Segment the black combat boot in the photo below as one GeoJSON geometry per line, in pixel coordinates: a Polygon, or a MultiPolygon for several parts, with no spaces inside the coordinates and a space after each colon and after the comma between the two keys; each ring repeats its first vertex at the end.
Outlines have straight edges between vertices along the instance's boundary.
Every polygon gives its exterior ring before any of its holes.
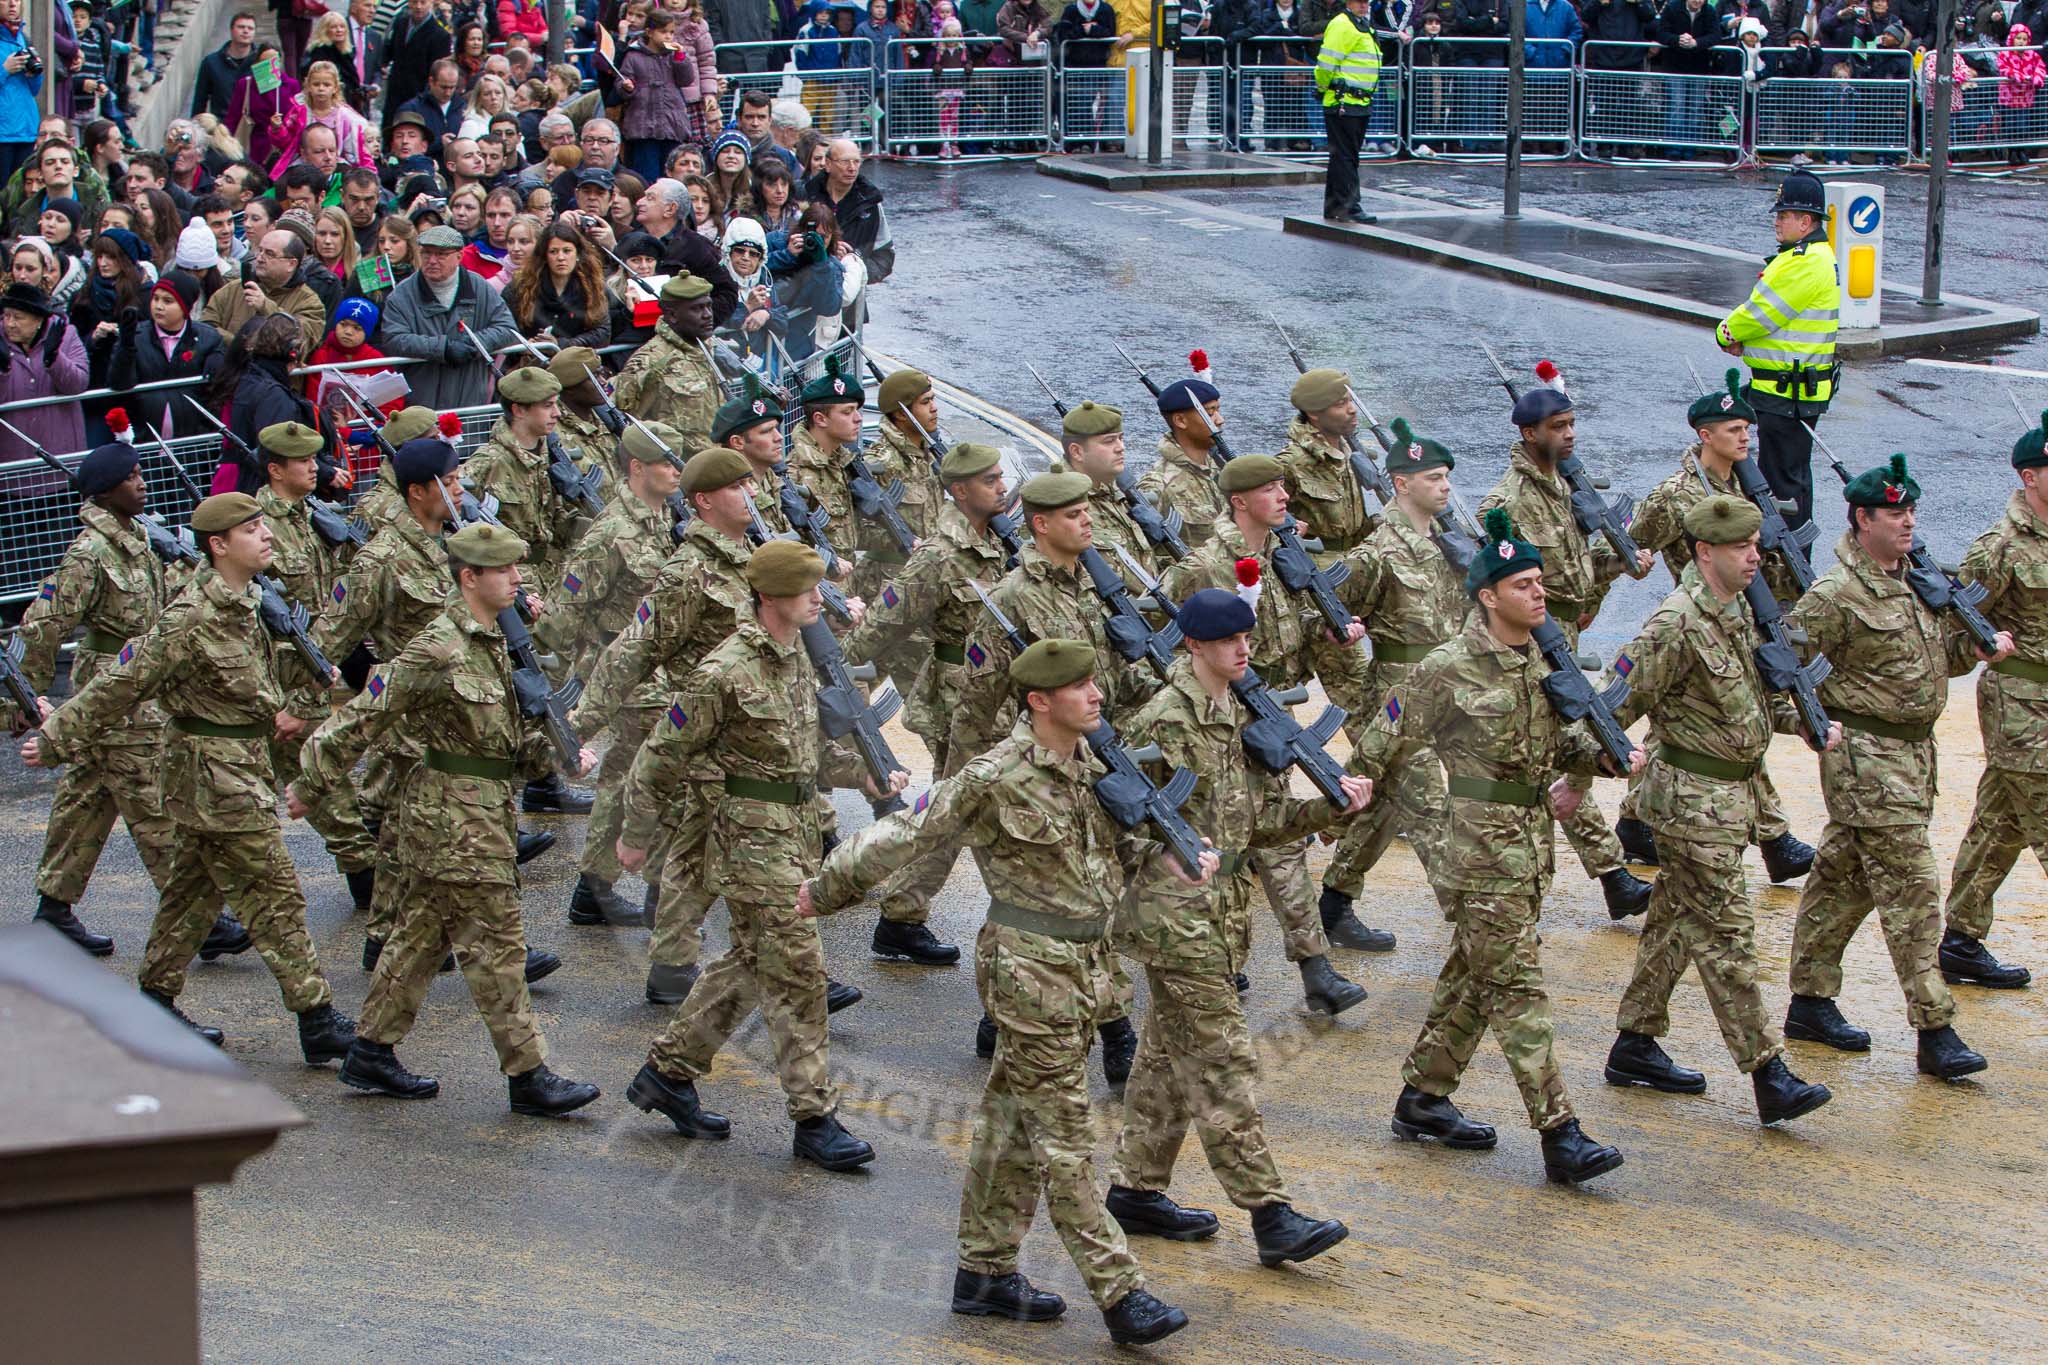
{"type": "Polygon", "coordinates": [[[877,920],[870,947],[876,957],[886,960],[906,962],[922,966],[942,966],[958,963],[961,954],[958,945],[941,942],[926,925],[897,922],[885,918],[877,920]]]}
{"type": "Polygon", "coordinates": [[[1791,1039],[1821,1043],[1841,1051],[1864,1052],[1869,1050],[1871,1042],[1870,1033],[1847,1022],[1832,997],[1795,994],[1791,997],[1784,1026],[1785,1037],[1791,1039]]]}
{"type": "Polygon", "coordinates": [[[675,1005],[685,1000],[699,977],[701,969],[698,964],[670,965],[651,962],[644,995],[650,1004],[675,1005]]]}
{"type": "Polygon", "coordinates": [[[834,1113],[796,1123],[793,1141],[793,1156],[811,1161],[829,1171],[850,1173],[874,1159],[874,1150],[871,1145],[848,1132],[838,1121],[834,1113]]]}
{"type": "Polygon", "coordinates": [[[1659,861],[1654,832],[1646,822],[1623,816],[1617,822],[1614,831],[1627,860],[1638,865],[1657,866],[1659,861]]]}
{"type": "Polygon", "coordinates": [[[1130,1292],[1102,1312],[1112,1342],[1117,1345],[1145,1345],[1159,1340],[1188,1326],[1188,1318],[1183,1310],[1167,1305],[1141,1288],[1130,1292]]]}
{"type": "Polygon", "coordinates": [[[1976,939],[1950,929],[1945,930],[1939,946],[1939,967],[1946,980],[1956,984],[1970,984],[1993,989],[2024,989],[2031,981],[2030,971],[2023,967],[2001,963],[1976,939]]]}
{"type": "Polygon", "coordinates": [[[864,998],[864,994],[859,988],[832,980],[828,978],[826,996],[828,1015],[838,1012],[859,1002],[864,998]]]}
{"type": "Polygon", "coordinates": [[[661,891],[660,885],[654,882],[646,883],[642,907],[645,926],[652,928],[657,924],[657,912],[661,891]]]}
{"type": "Polygon", "coordinates": [[[953,1313],[974,1316],[994,1316],[1029,1322],[1050,1321],[1062,1316],[1065,1308],[1064,1300],[1057,1294],[1036,1289],[1019,1271],[993,1277],[957,1268],[951,1307],[953,1313]]]}
{"type": "Polygon", "coordinates": [[[202,962],[211,962],[223,956],[240,954],[250,949],[253,944],[248,932],[231,910],[223,909],[200,947],[199,956],[202,962]]]}
{"type": "Polygon", "coordinates": [[[984,1012],[976,1026],[975,1051],[978,1057],[985,1059],[992,1059],[997,1043],[997,1027],[990,1016],[984,1012]]]}
{"type": "Polygon", "coordinates": [[[551,830],[529,830],[522,828],[517,831],[515,862],[519,865],[525,865],[553,847],[557,840],[557,834],[551,830]]]}
{"type": "Polygon", "coordinates": [[[1367,927],[1355,917],[1352,897],[1325,885],[1319,900],[1320,917],[1328,940],[1332,945],[1366,952],[1392,952],[1396,945],[1395,935],[1389,931],[1367,927]]]}
{"type": "Polygon", "coordinates": [[[601,1091],[594,1085],[572,1081],[553,1072],[544,1063],[527,1072],[508,1077],[508,1091],[510,1107],[514,1113],[537,1116],[558,1116],[572,1112],[598,1099],[601,1091]]]}
{"type": "Polygon", "coordinates": [[[524,976],[527,983],[532,984],[552,974],[561,967],[562,962],[558,955],[548,951],[528,948],[525,959],[524,976]]]}
{"type": "Polygon", "coordinates": [[[568,909],[568,920],[571,925],[584,926],[604,924],[616,927],[642,927],[647,923],[643,910],[634,906],[615,891],[612,883],[586,873],[580,874],[573,890],[568,909]]]}
{"type": "Polygon", "coordinates": [[[1365,989],[1336,972],[1324,954],[1303,959],[1299,964],[1307,1004],[1311,1010],[1334,1016],[1365,1000],[1368,996],[1365,989]]]}
{"type": "Polygon", "coordinates": [[[1540,1135],[1546,1178],[1555,1183],[1579,1184],[1609,1172],[1623,1164],[1623,1155],[1616,1147],[1601,1145],[1585,1135],[1577,1119],[1569,1119],[1540,1135]]]}
{"type": "Polygon", "coordinates": [[[1967,1046],[1950,1026],[1918,1030],[1917,1066],[1922,1073],[1945,1080],[1955,1080],[1987,1069],[1988,1063],[1984,1057],[1967,1046]]]}
{"type": "Polygon", "coordinates": [[[1760,1120],[1766,1126],[1800,1117],[1827,1103],[1833,1097],[1826,1085],[1804,1082],[1790,1071],[1781,1057],[1775,1057],[1751,1074],[1760,1120]]]}
{"type": "Polygon", "coordinates": [[[1776,885],[1805,875],[1810,869],[1815,857],[1814,848],[1788,831],[1759,845],[1769,880],[1776,885]]]}
{"type": "Polygon", "coordinates": [[[1498,1144],[1494,1127],[1468,1119],[1448,1097],[1435,1096],[1405,1083],[1396,1103],[1391,1130],[1399,1137],[1414,1141],[1433,1140],[1448,1148],[1459,1150],[1491,1150],[1498,1144]]]}
{"type": "Polygon", "coordinates": [[[1601,875],[1599,879],[1610,918],[1617,920],[1642,912],[1648,906],[1652,884],[1636,877],[1625,868],[1617,868],[1601,875]]]}
{"type": "Polygon", "coordinates": [[[355,1026],[352,1020],[334,1010],[331,1004],[318,1006],[298,1014],[298,1031],[304,1060],[309,1065],[318,1065],[345,1058],[355,1040],[355,1026]]]}
{"type": "Polygon", "coordinates": [[[659,1112],[670,1120],[678,1132],[690,1139],[725,1140],[730,1136],[731,1126],[728,1118],[702,1108],[692,1080],[672,1080],[647,1063],[638,1072],[626,1091],[627,1102],[644,1112],[659,1112]]]}
{"type": "Polygon", "coordinates": [[[373,867],[343,873],[350,893],[354,910],[359,913],[368,912],[374,895],[375,871],[373,867]]]}
{"type": "Polygon", "coordinates": [[[1301,1262],[1311,1259],[1348,1237],[1348,1226],[1336,1219],[1313,1219],[1300,1214],[1287,1202],[1274,1202],[1252,1210],[1252,1221],[1258,1258],[1262,1265],[1271,1268],[1286,1262],[1301,1262]]]}
{"type": "Polygon", "coordinates": [[[347,1053],[339,1073],[341,1081],[352,1088],[403,1099],[430,1099],[438,1094],[438,1080],[410,1073],[398,1060],[392,1045],[376,1043],[358,1037],[347,1053]]]}
{"type": "Polygon", "coordinates": [[[556,772],[546,778],[529,782],[523,791],[521,808],[526,813],[546,813],[583,814],[589,811],[594,803],[594,792],[590,789],[571,786],[556,772]]]}
{"type": "Polygon", "coordinates": [[[1168,1240],[1188,1242],[1204,1240],[1215,1235],[1220,1227],[1217,1217],[1210,1211],[1180,1206],[1163,1192],[1147,1191],[1111,1184],[1105,1202],[1106,1207],[1127,1234],[1159,1237],[1168,1240]]]}
{"type": "Polygon", "coordinates": [[[1233,977],[1233,984],[1236,991],[1239,995],[1244,995],[1250,992],[1251,983],[1247,974],[1238,970],[1233,977]]]}
{"type": "Polygon", "coordinates": [[[1100,1026],[1098,1031],[1103,1045],[1103,1066],[1105,1077],[1114,1085],[1122,1085],[1128,1078],[1138,1045],[1137,1034],[1126,1016],[1113,1020],[1100,1026]]]}
{"type": "Polygon", "coordinates": [[[206,1041],[218,1047],[224,1044],[224,1033],[221,1029],[196,1023],[176,1007],[172,998],[144,988],[142,993],[176,1019],[206,1041]]]}
{"type": "Polygon", "coordinates": [[[113,938],[91,932],[79,921],[70,905],[43,894],[32,918],[48,924],[89,954],[98,957],[110,956],[114,950],[113,938]]]}
{"type": "Polygon", "coordinates": [[[1625,1086],[1643,1086],[1668,1093],[1683,1094],[1703,1093],[1707,1087],[1704,1073],[1679,1066],[1665,1053],[1655,1038],[1645,1034],[1624,1031],[1619,1033],[1607,1060],[1604,1077],[1611,1084],[1625,1086]]]}

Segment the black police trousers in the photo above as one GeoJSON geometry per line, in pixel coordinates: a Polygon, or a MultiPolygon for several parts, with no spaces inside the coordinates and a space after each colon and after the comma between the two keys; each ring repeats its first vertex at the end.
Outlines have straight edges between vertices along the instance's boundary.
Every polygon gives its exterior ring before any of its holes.
{"type": "Polygon", "coordinates": [[[1323,115],[1327,133],[1328,165],[1326,176],[1323,216],[1328,218],[1359,212],[1359,161],[1368,121],[1366,108],[1325,105],[1323,115]]]}
{"type": "Polygon", "coordinates": [[[1796,503],[1797,515],[1786,519],[1794,527],[1812,520],[1813,498],[1811,464],[1813,445],[1813,424],[1786,413],[1759,411],[1757,415],[1758,457],[1759,465],[1775,496],[1796,503]]]}

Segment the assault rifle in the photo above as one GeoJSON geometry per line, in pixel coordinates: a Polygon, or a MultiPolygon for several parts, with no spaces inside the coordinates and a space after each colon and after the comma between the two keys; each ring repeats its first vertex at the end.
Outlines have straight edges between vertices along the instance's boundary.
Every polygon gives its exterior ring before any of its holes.
{"type": "MultiPolygon", "coordinates": [[[[1576,454],[1561,457],[1556,463],[1556,471],[1570,489],[1570,503],[1575,521],[1584,535],[1602,535],[1622,560],[1630,577],[1641,577],[1635,570],[1639,548],[1626,528],[1633,511],[1633,499],[1622,495],[1610,498],[1599,493],[1596,481],[1576,454]]],[[[1482,340],[1479,345],[1492,363],[1503,386],[1512,401],[1519,401],[1519,391],[1495,352],[1482,340]]]]}
{"type": "Polygon", "coordinates": [[[1079,559],[1106,613],[1105,632],[1111,644],[1130,662],[1147,662],[1162,680],[1166,678],[1173,662],[1174,652],[1182,637],[1178,626],[1171,623],[1154,630],[1131,598],[1123,578],[1096,549],[1091,546],[1081,552],[1079,559]]]}
{"type": "MultiPolygon", "coordinates": [[[[1119,473],[1115,485],[1133,521],[1150,544],[1166,551],[1175,561],[1185,558],[1190,551],[1180,535],[1185,523],[1180,511],[1174,510],[1162,515],[1154,504],[1139,490],[1136,477],[1126,470],[1119,473]]],[[[1040,373],[1027,362],[1026,366],[1052,403],[1056,412],[1064,419],[1069,409],[1040,373]]]]}
{"type": "MultiPolygon", "coordinates": [[[[1808,552],[1820,533],[1817,525],[1809,521],[1794,529],[1784,520],[1784,511],[1754,458],[1746,457],[1734,463],[1733,470],[1742,494],[1757,507],[1762,519],[1759,535],[1759,547],[1766,552],[1774,553],[1787,569],[1801,594],[1810,589],[1815,580],[1808,552]]],[[[1704,394],[1706,386],[1688,358],[1686,365],[1696,387],[1704,394]]]]}
{"type": "MultiPolygon", "coordinates": [[[[884,797],[872,806],[877,818],[907,809],[900,795],[888,792],[893,773],[903,768],[883,737],[880,729],[901,708],[901,699],[891,686],[885,686],[870,705],[854,684],[858,671],[847,664],[839,642],[823,620],[801,627],[802,641],[820,681],[817,696],[822,730],[830,740],[850,735],[876,788],[884,797]]],[[[864,666],[868,678],[875,674],[872,666],[864,666]]]]}
{"type": "MultiPolygon", "coordinates": [[[[604,471],[600,462],[586,472],[578,467],[557,434],[550,432],[546,438],[549,460],[548,474],[558,496],[565,502],[579,505],[591,516],[601,514],[605,502],[598,494],[604,483],[604,471]]],[[[492,354],[466,322],[457,320],[457,328],[484,360],[496,380],[501,381],[506,377],[502,362],[492,354]]],[[[546,364],[547,358],[522,340],[522,347],[546,364]]]]}
{"type": "Polygon", "coordinates": [[[1306,593],[1341,642],[1356,619],[1337,598],[1335,588],[1349,577],[1349,566],[1340,559],[1327,568],[1318,569],[1307,545],[1299,534],[1298,524],[1290,514],[1274,533],[1278,542],[1271,556],[1275,572],[1289,592],[1306,593]]]}
{"type": "Polygon", "coordinates": [[[1540,652],[1552,669],[1540,682],[1553,711],[1566,723],[1583,721],[1614,766],[1618,776],[1628,774],[1636,749],[1613,712],[1626,701],[1630,690],[1626,677],[1616,677],[1605,689],[1596,691],[1585,675],[1570,644],[1558,623],[1547,617],[1530,632],[1540,652]]]}
{"type": "MultiPolygon", "coordinates": [[[[321,499],[310,497],[304,500],[310,526],[324,543],[335,550],[366,545],[371,536],[369,526],[359,518],[351,518],[341,509],[321,499]]],[[[260,454],[214,414],[187,395],[179,395],[201,416],[212,425],[260,472],[264,466],[260,454]]],[[[352,391],[341,385],[344,391],[353,397],[352,391]]]]}

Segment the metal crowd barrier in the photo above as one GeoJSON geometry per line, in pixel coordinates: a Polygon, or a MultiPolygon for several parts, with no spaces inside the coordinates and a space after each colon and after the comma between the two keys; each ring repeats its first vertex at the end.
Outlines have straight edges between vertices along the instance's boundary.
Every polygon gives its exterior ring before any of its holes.
{"type": "MultiPolygon", "coordinates": [[[[1240,47],[1236,70],[1237,114],[1237,150],[1279,154],[1289,152],[1319,152],[1327,145],[1320,96],[1313,79],[1320,38],[1251,38],[1240,47]]],[[[1389,71],[1383,67],[1382,89],[1386,88],[1389,71]]],[[[1398,69],[1393,71],[1393,85],[1400,85],[1398,69]]],[[[1376,92],[1374,108],[1381,103],[1376,92]]]]}
{"type": "MultiPolygon", "coordinates": [[[[1868,55],[1844,50],[1822,50],[1819,77],[1768,77],[1756,87],[1753,97],[1757,152],[1820,151],[1829,161],[1856,153],[1902,158],[1913,155],[1919,82],[1914,77],[1874,78],[1857,75],[1856,58],[1868,55]],[[1851,62],[1851,74],[1843,79],[1826,74],[1836,62],[1851,62]]],[[[1766,49],[1767,61],[1784,53],[1784,49],[1766,49]]]]}
{"type": "MultiPolygon", "coordinates": [[[[1506,154],[1507,44],[1499,40],[1449,38],[1432,40],[1452,64],[1434,69],[1439,79],[1435,99],[1425,108],[1411,104],[1408,122],[1409,145],[1423,144],[1448,157],[1506,154]]],[[[1531,61],[1525,68],[1522,137],[1528,159],[1564,159],[1574,152],[1575,67],[1571,63],[1571,44],[1563,40],[1533,40],[1525,44],[1531,61]],[[1565,57],[1564,65],[1540,66],[1533,62],[1538,53],[1565,57]]]]}
{"type": "Polygon", "coordinates": [[[1073,65],[1072,48],[1101,49],[1108,47],[1102,40],[1076,40],[1061,44],[1056,75],[1059,91],[1057,142],[1063,151],[1088,147],[1119,151],[1126,143],[1130,122],[1130,69],[1123,66],[1073,65]]]}
{"type": "Polygon", "coordinates": [[[957,106],[958,134],[950,138],[942,137],[940,115],[941,92],[930,67],[909,67],[899,49],[914,45],[932,47],[930,39],[910,40],[891,40],[891,58],[885,81],[883,143],[890,153],[907,156],[936,155],[943,141],[953,141],[970,149],[1012,153],[1043,151],[1053,143],[1050,63],[996,67],[979,65],[973,70],[957,106]]]}
{"type": "Polygon", "coordinates": [[[1183,37],[1175,52],[1171,78],[1171,115],[1176,145],[1218,150],[1235,145],[1234,116],[1226,117],[1226,87],[1232,84],[1225,41],[1216,37],[1183,37]]]}
{"type": "Polygon", "coordinates": [[[722,44],[716,54],[739,64],[740,69],[725,72],[728,118],[736,117],[741,95],[748,89],[766,90],[773,98],[798,98],[811,114],[814,129],[822,135],[850,138],[871,150],[877,135],[873,112],[877,94],[873,43],[866,38],[722,44]],[[782,63],[796,60],[794,53],[822,50],[836,56],[837,66],[811,70],[782,63]],[[767,70],[752,69],[756,61],[772,66],[767,70]]]}
{"type": "Polygon", "coordinates": [[[1980,76],[1962,87],[1962,109],[1951,114],[1950,137],[1952,150],[1997,150],[2048,144],[2048,90],[2035,91],[2024,106],[2005,104],[2006,89],[2004,76],[1980,76]]]}
{"type": "Polygon", "coordinates": [[[1647,50],[1642,44],[1586,43],[1582,54],[1579,137],[1580,149],[1590,156],[1642,155],[1654,149],[1683,153],[1696,151],[1739,152],[1744,124],[1744,83],[1739,75],[1692,74],[1646,69],[1615,69],[1593,63],[1598,56],[1640,60],[1647,50]]]}

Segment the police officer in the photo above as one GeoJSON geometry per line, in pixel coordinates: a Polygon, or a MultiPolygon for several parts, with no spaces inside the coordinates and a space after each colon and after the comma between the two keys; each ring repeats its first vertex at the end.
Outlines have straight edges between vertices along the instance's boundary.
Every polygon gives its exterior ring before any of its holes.
{"type": "Polygon", "coordinates": [[[1321,97],[1329,154],[1322,216],[1330,222],[1375,223],[1375,217],[1363,212],[1359,204],[1359,159],[1366,132],[1370,102],[1379,80],[1381,61],[1380,50],[1369,19],[1371,0],[1345,0],[1344,11],[1329,20],[1316,61],[1315,83],[1321,97]]]}
{"type": "Polygon", "coordinates": [[[1825,204],[1823,182],[1807,171],[1794,171],[1782,182],[1773,209],[1777,248],[1748,298],[1717,325],[1716,340],[1724,351],[1741,359],[1750,371],[1749,400],[1757,415],[1761,467],[1776,495],[1796,502],[1798,523],[1810,522],[1813,502],[1810,466],[1812,431],[1833,397],[1840,370],[1834,356],[1840,301],[1836,260],[1824,229],[1825,204]]]}

